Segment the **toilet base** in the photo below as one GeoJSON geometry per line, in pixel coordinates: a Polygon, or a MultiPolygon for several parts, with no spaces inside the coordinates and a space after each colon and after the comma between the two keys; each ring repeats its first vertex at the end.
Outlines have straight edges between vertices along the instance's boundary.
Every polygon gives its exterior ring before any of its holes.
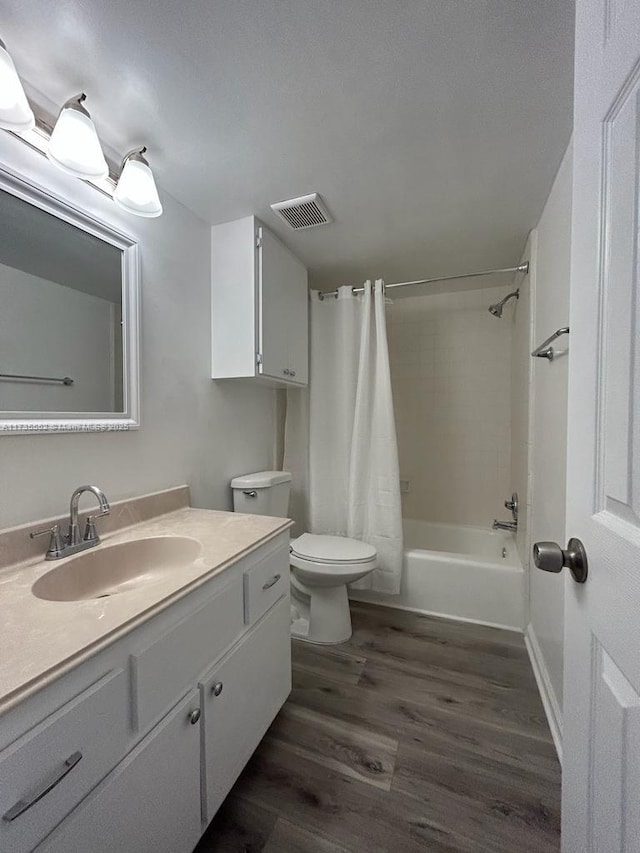
{"type": "Polygon", "coordinates": [[[300,601],[296,595],[296,586],[292,584],[292,599],[297,618],[292,618],[291,635],[297,639],[307,642],[324,645],[340,644],[348,640],[352,634],[352,629],[347,588],[345,584],[329,587],[309,587],[309,602],[300,601]]]}

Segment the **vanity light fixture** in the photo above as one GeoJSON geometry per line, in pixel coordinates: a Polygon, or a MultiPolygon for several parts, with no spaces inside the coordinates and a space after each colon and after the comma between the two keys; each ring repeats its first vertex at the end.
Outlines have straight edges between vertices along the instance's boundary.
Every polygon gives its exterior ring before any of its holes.
{"type": "Polygon", "coordinates": [[[34,114],[30,107],[21,82],[12,59],[6,48],[4,42],[0,39],[0,128],[20,133],[33,129],[35,125],[35,119],[34,114]]]}
{"type": "Polygon", "coordinates": [[[124,159],[120,176],[113,195],[114,200],[117,205],[128,212],[139,216],[152,218],[160,216],[163,210],[158,194],[152,171],[147,160],[144,155],[147,150],[146,146],[129,153],[124,159]]]}
{"type": "Polygon", "coordinates": [[[70,99],[63,105],[50,137],[47,154],[50,160],[67,173],[85,180],[93,180],[107,178],[109,171],[96,130],[89,113],[83,105],[87,95],[83,93],[70,99]]]}

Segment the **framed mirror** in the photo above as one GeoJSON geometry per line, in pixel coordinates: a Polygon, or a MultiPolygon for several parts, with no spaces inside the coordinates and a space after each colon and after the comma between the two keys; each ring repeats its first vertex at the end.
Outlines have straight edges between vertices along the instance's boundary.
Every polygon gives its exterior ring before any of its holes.
{"type": "Polygon", "coordinates": [[[137,244],[130,238],[4,169],[0,171],[0,434],[125,430],[139,427],[139,384],[138,347],[139,261],[137,244]]]}

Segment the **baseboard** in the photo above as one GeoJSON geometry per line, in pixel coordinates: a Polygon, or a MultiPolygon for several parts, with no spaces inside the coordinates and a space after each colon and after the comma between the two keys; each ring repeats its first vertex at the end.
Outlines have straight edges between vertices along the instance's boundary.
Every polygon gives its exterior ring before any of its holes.
{"type": "Polygon", "coordinates": [[[535,633],[530,623],[526,629],[524,639],[547,719],[560,763],[562,764],[562,714],[552,687],[547,667],[535,633]]]}
{"type": "Polygon", "coordinates": [[[429,616],[454,621],[480,625],[523,634],[523,629],[520,627],[490,622],[458,616],[450,614],[427,610],[394,603],[391,596],[388,602],[376,599],[360,597],[354,594],[354,590],[349,590],[349,599],[361,603],[396,609],[421,615],[429,616]]]}

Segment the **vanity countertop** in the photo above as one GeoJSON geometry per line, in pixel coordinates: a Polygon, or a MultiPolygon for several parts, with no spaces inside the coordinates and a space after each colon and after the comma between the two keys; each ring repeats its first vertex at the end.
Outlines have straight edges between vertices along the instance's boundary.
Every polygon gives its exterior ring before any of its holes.
{"type": "Polygon", "coordinates": [[[0,714],[202,584],[262,544],[290,527],[292,522],[287,519],[184,507],[131,526],[106,533],[97,548],[151,536],[181,536],[195,538],[203,547],[195,562],[120,594],[109,597],[70,601],[52,601],[39,599],[32,593],[32,585],[43,575],[75,557],[45,562],[43,554],[0,571],[0,714]]]}

